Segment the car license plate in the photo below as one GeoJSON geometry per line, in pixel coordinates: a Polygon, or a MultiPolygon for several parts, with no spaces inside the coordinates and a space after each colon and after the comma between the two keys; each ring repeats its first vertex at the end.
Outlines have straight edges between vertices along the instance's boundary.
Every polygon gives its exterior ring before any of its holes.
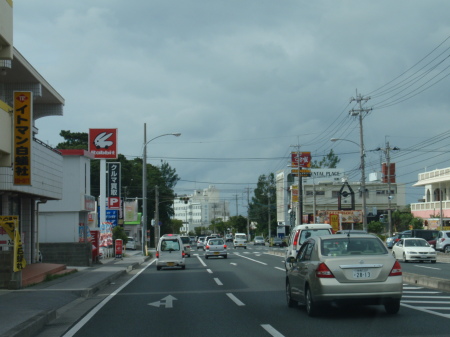
{"type": "Polygon", "coordinates": [[[174,266],[174,262],[167,262],[167,266],[174,266]]]}
{"type": "Polygon", "coordinates": [[[353,272],[353,278],[357,279],[361,279],[370,278],[371,276],[371,271],[370,273],[369,269],[354,269],[353,272]]]}
{"type": "Polygon", "coordinates": [[[219,252],[214,252],[214,255],[219,255],[219,252]]]}

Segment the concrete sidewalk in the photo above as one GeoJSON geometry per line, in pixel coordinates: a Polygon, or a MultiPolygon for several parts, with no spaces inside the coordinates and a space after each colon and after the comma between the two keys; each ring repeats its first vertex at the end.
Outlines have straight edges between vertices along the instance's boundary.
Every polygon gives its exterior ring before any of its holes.
{"type": "Polygon", "coordinates": [[[136,268],[141,264],[151,259],[150,257],[145,257],[140,253],[127,255],[122,259],[108,258],[91,267],[70,267],[78,269],[78,272],[47,282],[40,283],[20,290],[0,290],[0,336],[17,337],[34,336],[49,322],[57,318],[57,310],[82,297],[90,297],[99,290],[107,286],[118,278],[136,268]]]}

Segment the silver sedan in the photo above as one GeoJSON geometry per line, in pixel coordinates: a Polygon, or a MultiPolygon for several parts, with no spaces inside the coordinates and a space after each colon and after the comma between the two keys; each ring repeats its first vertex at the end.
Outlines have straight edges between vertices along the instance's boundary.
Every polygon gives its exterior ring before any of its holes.
{"type": "Polygon", "coordinates": [[[356,234],[348,236],[343,234],[312,237],[303,243],[296,257],[289,257],[287,261],[286,286],[286,295],[288,306],[291,307],[299,303],[305,304],[308,315],[313,316],[318,314],[322,305],[330,303],[377,304],[383,304],[388,315],[399,312],[403,279],[400,263],[393,258],[383,243],[378,237],[368,234],[356,234]]]}
{"type": "Polygon", "coordinates": [[[212,256],[218,256],[216,257],[222,256],[227,259],[227,246],[222,238],[213,238],[209,239],[207,243],[205,243],[205,258],[207,259],[212,256]]]}

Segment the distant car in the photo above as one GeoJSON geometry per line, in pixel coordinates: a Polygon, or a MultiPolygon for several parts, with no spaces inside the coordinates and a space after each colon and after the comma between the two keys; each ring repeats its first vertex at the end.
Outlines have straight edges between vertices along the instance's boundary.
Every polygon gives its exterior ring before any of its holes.
{"type": "Polygon", "coordinates": [[[357,234],[350,236],[343,234],[333,234],[321,236],[312,236],[304,242],[296,255],[288,257],[286,275],[286,296],[288,307],[294,307],[300,302],[306,304],[306,311],[309,316],[315,316],[322,312],[321,307],[326,304],[356,304],[371,305],[382,304],[388,314],[394,314],[399,311],[403,285],[402,269],[400,263],[394,259],[380,239],[374,235],[364,234],[357,234]]]}
{"type": "Polygon", "coordinates": [[[394,244],[398,242],[401,238],[411,237],[411,232],[409,231],[403,231],[405,232],[398,233],[394,238],[394,244]]]}
{"type": "Polygon", "coordinates": [[[204,241],[205,237],[204,236],[200,236],[199,238],[198,236],[197,243],[197,249],[198,251],[201,247],[203,250],[204,245],[204,241]]]}
{"type": "Polygon", "coordinates": [[[272,239],[272,246],[275,246],[282,247],[286,246],[285,242],[280,238],[278,237],[276,237],[272,239]]]}
{"type": "Polygon", "coordinates": [[[225,237],[225,241],[228,242],[233,242],[233,235],[231,234],[226,234],[225,237]]]}
{"type": "Polygon", "coordinates": [[[208,240],[208,241],[205,245],[205,258],[207,259],[210,257],[217,257],[221,256],[225,258],[227,258],[227,246],[222,238],[212,238],[208,240]]]}
{"type": "Polygon", "coordinates": [[[367,234],[367,231],[363,230],[339,230],[334,234],[367,234]]]}
{"type": "Polygon", "coordinates": [[[189,257],[191,256],[191,248],[190,237],[188,236],[180,236],[181,240],[183,244],[186,255],[189,257]]]}
{"type": "Polygon", "coordinates": [[[197,241],[195,236],[190,236],[190,240],[191,246],[197,245],[196,244],[197,241]]]}
{"type": "Polygon", "coordinates": [[[394,258],[399,259],[406,263],[410,261],[429,261],[432,263],[436,263],[437,255],[435,249],[431,247],[429,243],[425,239],[419,238],[402,238],[392,247],[392,254],[394,258]]]}
{"type": "Polygon", "coordinates": [[[392,249],[393,246],[395,242],[395,240],[394,242],[395,236],[390,237],[386,238],[386,244],[387,248],[392,249]]]}
{"type": "Polygon", "coordinates": [[[445,253],[450,253],[450,231],[439,231],[436,241],[436,243],[435,247],[437,251],[441,251],[445,253]]]}
{"type": "Polygon", "coordinates": [[[235,250],[238,247],[242,247],[245,249],[247,249],[247,235],[244,233],[236,233],[233,242],[235,250]]]}
{"type": "Polygon", "coordinates": [[[127,240],[127,242],[125,246],[126,249],[135,250],[137,249],[137,244],[133,237],[128,237],[127,240]]]}
{"type": "Polygon", "coordinates": [[[210,235],[206,236],[205,235],[203,247],[204,252],[206,249],[206,245],[209,240],[209,239],[216,238],[217,238],[217,236],[213,234],[210,235]]]}
{"type": "Polygon", "coordinates": [[[168,234],[161,237],[158,243],[156,253],[156,266],[157,270],[161,270],[161,268],[166,267],[181,267],[181,269],[185,269],[185,251],[180,236],[175,234],[168,234]]]}
{"type": "Polygon", "coordinates": [[[254,239],[254,245],[261,245],[265,246],[265,241],[263,236],[256,236],[254,239]]]}

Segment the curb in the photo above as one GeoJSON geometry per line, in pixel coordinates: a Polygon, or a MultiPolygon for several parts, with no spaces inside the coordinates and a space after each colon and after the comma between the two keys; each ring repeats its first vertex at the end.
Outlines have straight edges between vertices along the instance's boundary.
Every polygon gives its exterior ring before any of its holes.
{"type": "Polygon", "coordinates": [[[411,273],[403,272],[403,281],[409,284],[414,285],[421,286],[433,289],[450,292],[450,281],[446,279],[425,276],[411,273]]]}

